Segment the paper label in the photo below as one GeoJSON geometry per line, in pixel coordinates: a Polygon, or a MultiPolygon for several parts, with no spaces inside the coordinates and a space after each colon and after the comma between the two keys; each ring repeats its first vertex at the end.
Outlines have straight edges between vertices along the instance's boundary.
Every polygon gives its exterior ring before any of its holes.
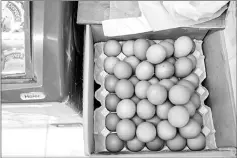
{"type": "Polygon", "coordinates": [[[22,93],[20,94],[20,98],[23,100],[40,100],[45,98],[46,97],[44,93],[40,92],[32,92],[28,93],[22,93]]]}

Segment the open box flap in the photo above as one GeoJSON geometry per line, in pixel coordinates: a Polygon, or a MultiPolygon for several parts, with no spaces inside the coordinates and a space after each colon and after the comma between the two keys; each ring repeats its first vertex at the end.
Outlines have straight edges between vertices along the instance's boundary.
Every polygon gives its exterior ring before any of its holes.
{"type": "Polygon", "coordinates": [[[206,58],[205,62],[210,64],[206,64],[207,78],[204,83],[205,87],[209,90],[209,96],[207,100],[207,105],[209,105],[212,109],[213,118],[214,124],[216,131],[216,142],[218,147],[236,147],[236,107],[234,99],[234,95],[230,78],[230,69],[228,63],[227,53],[223,33],[223,31],[215,31],[217,32],[211,31],[206,37],[203,44],[203,50],[205,53],[206,58]]]}
{"type": "Polygon", "coordinates": [[[84,54],[84,60],[83,67],[84,71],[83,76],[83,121],[84,139],[85,153],[86,155],[90,155],[94,150],[94,138],[93,134],[94,120],[94,113],[93,115],[94,109],[94,80],[93,76],[94,72],[94,64],[93,59],[94,61],[93,46],[93,42],[92,33],[89,25],[87,25],[86,28],[84,38],[85,39],[84,44],[84,54]]]}
{"type": "Polygon", "coordinates": [[[209,29],[203,28],[204,29],[198,28],[185,28],[187,27],[179,28],[175,28],[162,31],[150,32],[143,33],[137,34],[127,35],[123,36],[109,37],[105,36],[103,30],[102,25],[91,25],[91,31],[92,29],[94,43],[99,42],[103,42],[108,40],[111,39],[119,40],[120,41],[133,39],[144,38],[155,40],[161,40],[165,38],[167,39],[169,38],[173,39],[177,39],[179,36],[184,35],[189,36],[194,39],[194,38],[198,40],[203,40],[205,36],[209,29]]]}

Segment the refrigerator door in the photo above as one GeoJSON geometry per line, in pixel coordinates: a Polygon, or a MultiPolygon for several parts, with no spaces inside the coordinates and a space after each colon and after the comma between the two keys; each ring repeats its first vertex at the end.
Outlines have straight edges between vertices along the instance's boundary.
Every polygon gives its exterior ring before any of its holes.
{"type": "MultiPolygon", "coordinates": [[[[76,49],[73,32],[75,26],[76,16],[74,13],[77,8],[74,7],[74,2],[60,1],[29,1],[23,3],[24,13],[23,19],[25,20],[22,25],[21,29],[15,31],[9,31],[5,34],[3,33],[6,38],[13,38],[12,34],[23,38],[17,39],[13,42],[7,42],[14,45],[5,44],[1,51],[5,55],[7,51],[14,49],[19,54],[15,54],[5,57],[5,68],[2,72],[2,103],[16,103],[57,102],[61,102],[66,101],[75,96],[78,75],[75,66],[76,55],[79,52],[76,49]],[[19,64],[7,69],[12,69],[12,71],[7,71],[6,66],[17,64],[19,64]],[[13,61],[13,58],[15,61],[7,65],[6,62],[13,61]],[[19,42],[19,48],[15,49],[15,48],[19,42]],[[16,35],[21,33],[21,36],[16,35]],[[22,58],[21,62],[18,61],[22,58]],[[15,60],[16,56],[18,59],[15,60]]],[[[6,2],[5,6],[10,4],[12,6],[19,3],[14,1],[6,2]]],[[[9,26],[17,27],[17,25],[4,24],[6,32],[9,26]]]]}
{"type": "Polygon", "coordinates": [[[2,1],[2,15],[1,19],[2,31],[2,50],[1,48],[2,53],[1,57],[2,67],[2,71],[1,73],[3,81],[6,82],[12,83],[15,81],[13,79],[20,78],[24,79],[28,78],[32,78],[32,66],[30,56],[31,56],[30,51],[31,44],[30,39],[30,3],[26,1],[2,1]]]}

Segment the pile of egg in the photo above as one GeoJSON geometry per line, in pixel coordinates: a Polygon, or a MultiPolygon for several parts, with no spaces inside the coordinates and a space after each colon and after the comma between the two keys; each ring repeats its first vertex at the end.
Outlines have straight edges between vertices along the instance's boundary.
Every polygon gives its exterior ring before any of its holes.
{"type": "Polygon", "coordinates": [[[109,74],[105,77],[104,86],[109,93],[105,99],[105,107],[110,112],[105,119],[105,126],[111,133],[107,135],[105,144],[108,151],[113,152],[120,152],[124,147],[133,152],[141,151],[145,146],[148,150],[155,151],[160,151],[166,146],[172,151],[182,151],[186,146],[191,150],[195,151],[204,149],[206,145],[206,140],[205,135],[200,131],[203,124],[202,116],[197,111],[201,103],[199,94],[195,92],[199,85],[199,78],[194,72],[197,63],[196,58],[193,54],[195,48],[195,44],[192,39],[186,36],[182,36],[175,40],[167,39],[157,43],[151,40],[143,39],[132,40],[126,41],[122,44],[115,40],[109,40],[104,45],[103,51],[106,56],[103,65],[105,72],[109,74]],[[118,56],[121,52],[126,56],[123,60],[119,60],[118,56]]]}

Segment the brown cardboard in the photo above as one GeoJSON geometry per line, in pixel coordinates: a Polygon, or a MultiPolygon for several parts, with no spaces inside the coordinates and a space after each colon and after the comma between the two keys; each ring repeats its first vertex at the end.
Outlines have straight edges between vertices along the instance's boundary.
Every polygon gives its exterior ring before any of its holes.
{"type": "Polygon", "coordinates": [[[206,56],[206,62],[207,78],[204,84],[208,89],[210,94],[207,100],[207,104],[212,108],[214,120],[214,125],[216,129],[216,139],[218,147],[225,147],[236,146],[236,108],[234,100],[234,94],[232,88],[232,84],[230,78],[230,72],[227,55],[224,38],[223,35],[223,31],[213,32],[212,30],[206,37],[203,44],[203,48],[206,56]]]}
{"type": "MultiPolygon", "coordinates": [[[[131,36],[133,35],[122,37],[116,37],[113,39],[122,40],[133,39],[138,37],[143,38],[155,39],[158,40],[164,38],[176,37],[184,34],[204,41],[203,48],[205,56],[207,56],[206,65],[207,72],[206,85],[212,97],[207,98],[207,105],[212,106],[213,118],[215,124],[216,134],[217,145],[219,149],[215,151],[186,152],[176,152],[175,156],[186,157],[199,157],[208,156],[212,157],[216,156],[225,157],[235,157],[235,150],[231,150],[236,147],[236,125],[234,103],[231,99],[233,96],[228,85],[229,81],[227,80],[228,74],[225,69],[219,67],[226,65],[226,61],[222,59],[223,54],[227,54],[221,43],[222,38],[220,35],[222,31],[217,31],[213,34],[208,32],[208,30],[200,30],[197,28],[192,28],[181,31],[182,29],[178,28],[170,30],[167,32],[162,33],[162,31],[153,33],[147,33],[131,36]],[[219,58],[214,62],[217,64],[211,64],[215,58],[219,58]],[[222,92],[223,87],[226,90],[222,92]],[[216,80],[212,79],[217,76],[216,80]],[[221,85],[218,88],[217,85],[221,85]]],[[[103,34],[94,28],[99,28],[99,26],[91,26],[87,25],[85,33],[85,41],[84,64],[84,81],[83,86],[84,90],[83,95],[83,103],[84,109],[83,113],[84,117],[84,123],[85,151],[86,155],[101,156],[110,155],[112,154],[93,155],[94,148],[93,127],[93,116],[94,106],[93,102],[94,98],[94,83],[93,79],[94,67],[94,62],[93,58],[94,54],[93,49],[93,43],[108,40],[103,34]]],[[[162,153],[164,152],[134,153],[133,154],[125,152],[112,156],[121,157],[168,157],[173,156],[173,152],[162,153]]]]}
{"type": "Polygon", "coordinates": [[[138,6],[138,2],[136,1],[78,1],[78,10],[77,23],[80,24],[100,24],[104,20],[121,18],[136,17],[140,16],[140,10],[138,6]],[[120,7],[120,6],[124,6],[125,7],[120,7]]]}
{"type": "MultiPolygon", "coordinates": [[[[139,17],[140,13],[136,10],[140,10],[138,5],[134,4],[131,2],[126,3],[126,5],[130,5],[132,7],[126,6],[128,7],[121,7],[118,9],[113,9],[113,14],[110,7],[110,1],[79,1],[78,4],[78,8],[77,23],[80,24],[101,24],[103,20],[105,20],[117,18],[139,17]],[[134,9],[133,10],[132,12],[130,8],[134,9]]],[[[189,27],[200,28],[222,28],[222,30],[225,26],[226,11],[221,16],[215,19],[209,21],[189,27]]]]}
{"type": "Polygon", "coordinates": [[[178,28],[161,31],[153,32],[149,32],[137,34],[121,36],[113,37],[108,37],[104,36],[102,25],[91,25],[91,31],[92,29],[94,43],[98,42],[102,42],[106,41],[110,39],[115,39],[120,41],[125,40],[135,39],[142,38],[148,38],[152,40],[161,40],[165,38],[168,38],[175,39],[182,35],[187,35],[198,40],[202,40],[208,31],[208,29],[206,28],[178,28]]]}

